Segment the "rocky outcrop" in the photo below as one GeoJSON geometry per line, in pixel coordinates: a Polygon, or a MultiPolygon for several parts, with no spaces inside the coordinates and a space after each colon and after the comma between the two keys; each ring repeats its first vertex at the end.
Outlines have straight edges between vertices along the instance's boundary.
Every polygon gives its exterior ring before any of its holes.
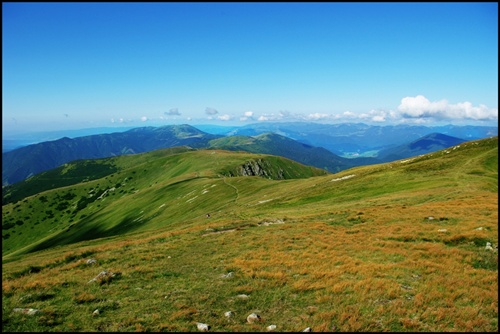
{"type": "Polygon", "coordinates": [[[271,179],[286,179],[285,172],[282,168],[273,166],[270,162],[263,159],[257,159],[248,161],[236,168],[235,175],[229,175],[232,176],[256,176],[263,177],[271,179]]]}

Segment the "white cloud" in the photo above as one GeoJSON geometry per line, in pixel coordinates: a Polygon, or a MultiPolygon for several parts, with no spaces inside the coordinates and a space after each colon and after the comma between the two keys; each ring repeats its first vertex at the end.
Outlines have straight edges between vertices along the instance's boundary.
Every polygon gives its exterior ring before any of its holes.
{"type": "Polygon", "coordinates": [[[148,120],[149,119],[145,116],[142,116],[141,119],[142,122],[144,122],[148,120]]]}
{"type": "Polygon", "coordinates": [[[299,121],[306,120],[309,118],[301,114],[296,114],[286,110],[280,110],[277,115],[273,113],[269,114],[265,114],[258,117],[258,121],[280,121],[284,120],[293,121],[299,121]]]}
{"type": "Polygon", "coordinates": [[[402,99],[398,109],[401,113],[401,116],[405,118],[422,118],[451,119],[490,120],[498,119],[498,108],[489,108],[482,104],[475,107],[469,102],[462,102],[454,104],[450,104],[447,100],[442,100],[435,102],[430,101],[425,96],[419,95],[414,97],[406,97],[402,99]]]}
{"type": "Polygon", "coordinates": [[[241,122],[242,121],[253,120],[253,113],[254,115],[253,111],[248,111],[244,113],[244,115],[239,118],[241,122]]]}
{"type": "Polygon", "coordinates": [[[113,118],[111,118],[111,122],[113,123],[117,122],[119,123],[123,123],[126,121],[122,118],[120,118],[116,120],[113,118]]]}
{"type": "Polygon", "coordinates": [[[372,117],[371,120],[375,122],[382,122],[386,121],[386,117],[383,115],[376,115],[372,117]]]}
{"type": "Polygon", "coordinates": [[[178,109],[179,108],[172,108],[168,111],[164,112],[164,114],[168,116],[172,116],[181,115],[181,114],[178,109]]]}
{"type": "MultiPolygon", "coordinates": [[[[282,111],[280,111],[278,115],[272,114],[266,114],[259,116],[258,121],[279,121],[286,117],[282,111]]],[[[293,119],[293,117],[287,117],[289,119],[293,119]]],[[[290,114],[286,115],[289,116],[289,115],[290,114]]]]}
{"type": "Polygon", "coordinates": [[[356,118],[357,116],[356,114],[350,111],[346,111],[342,113],[341,117],[350,118],[356,118]]]}
{"type": "Polygon", "coordinates": [[[372,110],[365,114],[362,114],[363,118],[369,120],[373,122],[386,122],[388,117],[394,119],[395,115],[397,117],[394,113],[390,112],[387,112],[383,110],[372,110]]]}
{"type": "Polygon", "coordinates": [[[318,113],[308,114],[307,118],[311,120],[319,120],[331,118],[331,115],[318,113]]]}
{"type": "Polygon", "coordinates": [[[223,121],[228,121],[232,119],[232,116],[231,116],[227,114],[219,116],[216,118],[223,121]]]}

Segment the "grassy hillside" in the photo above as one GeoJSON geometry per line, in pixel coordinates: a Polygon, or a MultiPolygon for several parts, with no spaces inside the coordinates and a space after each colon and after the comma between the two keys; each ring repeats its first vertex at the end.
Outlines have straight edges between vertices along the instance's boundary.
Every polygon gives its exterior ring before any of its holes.
{"type": "MultiPolygon", "coordinates": [[[[16,202],[25,198],[47,190],[76,184],[93,180],[99,179],[112,174],[119,170],[116,162],[117,158],[101,158],[103,159],[83,160],[79,160],[71,162],[45,172],[42,172],[23,181],[7,186],[2,187],[2,204],[7,204],[12,202],[16,202]]],[[[176,147],[161,150],[162,154],[165,155],[180,153],[192,150],[186,147],[176,147]]],[[[143,161],[144,157],[133,158],[133,157],[117,161],[126,161],[129,163],[122,165],[121,169],[125,169],[136,161],[143,161]]]]}
{"type": "Polygon", "coordinates": [[[233,187],[225,182],[224,176],[239,176],[254,172],[269,179],[294,179],[327,174],[324,170],[302,165],[284,158],[272,156],[220,151],[198,151],[178,148],[161,150],[143,154],[102,159],[77,161],[39,175],[8,188],[6,197],[17,199],[13,203],[3,206],[2,215],[2,255],[18,254],[96,238],[115,235],[137,230],[146,230],[205,215],[209,211],[215,211],[222,205],[234,202],[233,187]],[[54,188],[32,195],[33,190],[46,189],[50,186],[54,188]]]}
{"type": "Polygon", "coordinates": [[[261,155],[210,150],[169,154],[159,151],[114,160],[115,172],[100,179],[43,192],[3,206],[2,318],[4,331],[196,331],[196,322],[208,323],[213,331],[263,331],[273,323],[278,331],[300,331],[309,326],[314,331],[498,331],[498,258],[496,252],[484,249],[487,242],[498,244],[498,137],[467,143],[428,155],[384,164],[354,168],[335,174],[314,176],[317,170],[261,155]],[[287,167],[299,178],[279,180],[253,176],[236,176],[242,165],[260,160],[270,162],[276,171],[268,175],[283,175],[287,167]],[[252,312],[260,314],[263,321],[251,324],[245,318],[252,312]],[[33,315],[16,312],[15,308],[32,308],[41,311],[33,315]],[[103,271],[115,274],[91,280],[103,271]],[[232,319],[224,316],[226,311],[234,312],[232,319]],[[15,224],[7,231],[4,224],[15,224]]]}

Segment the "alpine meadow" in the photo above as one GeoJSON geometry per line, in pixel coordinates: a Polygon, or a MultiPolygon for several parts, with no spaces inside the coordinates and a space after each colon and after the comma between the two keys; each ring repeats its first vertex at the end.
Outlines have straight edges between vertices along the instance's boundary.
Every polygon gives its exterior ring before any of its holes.
{"type": "Polygon", "coordinates": [[[498,136],[465,142],[446,149],[397,161],[350,168],[337,173],[331,173],[278,156],[217,149],[196,149],[185,146],[99,159],[73,161],[3,188],[2,223],[2,330],[6,332],[183,331],[207,330],[216,332],[309,331],[319,332],[346,331],[387,332],[498,331],[498,136]]]}

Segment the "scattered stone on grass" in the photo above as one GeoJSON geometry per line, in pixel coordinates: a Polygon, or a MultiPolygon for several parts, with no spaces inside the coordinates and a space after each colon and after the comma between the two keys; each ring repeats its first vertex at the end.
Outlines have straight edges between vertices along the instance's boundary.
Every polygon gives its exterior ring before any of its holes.
{"type": "Polygon", "coordinates": [[[234,273],[232,272],[230,272],[226,274],[222,274],[221,277],[224,278],[230,278],[234,276],[234,273]]]}
{"type": "Polygon", "coordinates": [[[485,250],[489,250],[495,252],[499,251],[498,250],[498,245],[494,247],[492,245],[490,242],[487,242],[486,245],[485,250]]]}
{"type": "Polygon", "coordinates": [[[41,312],[40,310],[31,308],[15,308],[14,307],[13,312],[16,312],[21,313],[29,315],[33,315],[39,312],[41,312]]]}
{"type": "Polygon", "coordinates": [[[210,327],[209,325],[202,323],[197,323],[197,328],[199,331],[203,331],[204,332],[209,331],[210,327]]]}
{"type": "Polygon", "coordinates": [[[251,313],[251,314],[247,316],[247,322],[251,324],[261,321],[261,318],[259,314],[255,313],[251,313]]]}
{"type": "Polygon", "coordinates": [[[107,277],[112,278],[118,275],[118,273],[114,273],[106,271],[102,271],[95,277],[88,282],[89,283],[96,281],[99,279],[102,279],[100,280],[107,278],[107,277]]]}
{"type": "Polygon", "coordinates": [[[273,331],[275,330],[277,326],[273,324],[274,325],[270,325],[266,327],[266,330],[269,331],[273,331]]]}

